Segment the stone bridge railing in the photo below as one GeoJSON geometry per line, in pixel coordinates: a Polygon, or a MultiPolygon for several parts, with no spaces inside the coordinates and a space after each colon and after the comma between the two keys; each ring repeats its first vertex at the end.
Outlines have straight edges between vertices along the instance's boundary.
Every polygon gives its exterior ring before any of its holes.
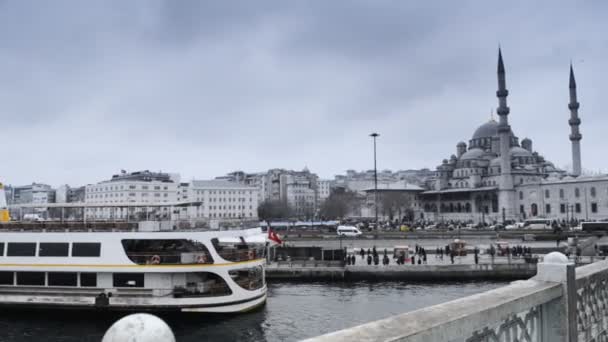
{"type": "Polygon", "coordinates": [[[553,342],[568,341],[593,342],[608,341],[608,261],[602,261],[577,268],[562,254],[556,252],[547,255],[542,263],[538,264],[537,275],[529,280],[514,282],[507,286],[471,296],[328,334],[307,340],[311,342],[338,341],[388,341],[429,342],[435,341],[464,342],[507,342],[540,341],[553,342]]]}

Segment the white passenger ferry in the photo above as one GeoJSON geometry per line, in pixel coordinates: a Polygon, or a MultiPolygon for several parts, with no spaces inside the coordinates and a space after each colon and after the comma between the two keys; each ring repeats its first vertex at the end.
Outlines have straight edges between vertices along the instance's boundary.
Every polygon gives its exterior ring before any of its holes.
{"type": "MultiPolygon", "coordinates": [[[[264,260],[266,240],[260,229],[217,231],[143,231],[139,229],[132,231],[105,231],[64,229],[60,231],[33,231],[26,229],[19,231],[0,230],[0,306],[148,311],[217,312],[238,312],[250,310],[265,303],[266,291],[264,260]]],[[[139,222],[140,228],[154,226],[160,222],[139,222]]]]}
{"type": "Polygon", "coordinates": [[[266,287],[264,275],[264,237],[259,229],[231,231],[115,232],[0,232],[0,306],[22,306],[116,310],[156,311],[233,312],[246,311],[263,304],[266,299],[266,287]]]}

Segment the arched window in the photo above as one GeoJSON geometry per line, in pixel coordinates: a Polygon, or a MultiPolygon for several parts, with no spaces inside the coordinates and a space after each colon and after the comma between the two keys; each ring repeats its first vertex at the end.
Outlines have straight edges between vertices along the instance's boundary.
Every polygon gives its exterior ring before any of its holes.
{"type": "Polygon", "coordinates": [[[590,193],[591,197],[596,197],[596,189],[595,187],[591,187],[590,189],[590,193]]]}
{"type": "Polygon", "coordinates": [[[563,199],[564,197],[564,189],[559,189],[559,195],[560,199],[563,199]]]}
{"type": "Polygon", "coordinates": [[[536,203],[533,203],[531,206],[531,215],[533,216],[537,216],[538,214],[538,208],[536,203]]]}
{"type": "Polygon", "coordinates": [[[550,198],[550,192],[547,188],[547,190],[545,190],[545,198],[550,198]]]}
{"type": "Polygon", "coordinates": [[[580,197],[580,190],[579,188],[575,188],[575,196],[576,198],[580,197]]]}
{"type": "Polygon", "coordinates": [[[523,193],[521,190],[519,193],[519,199],[522,200],[523,200],[523,193]]]}

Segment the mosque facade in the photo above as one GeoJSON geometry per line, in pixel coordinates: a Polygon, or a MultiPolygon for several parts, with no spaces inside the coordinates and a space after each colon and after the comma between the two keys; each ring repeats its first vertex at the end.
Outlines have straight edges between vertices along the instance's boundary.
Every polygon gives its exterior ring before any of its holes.
{"type": "Polygon", "coordinates": [[[569,88],[570,136],[573,170],[569,173],[558,168],[534,149],[532,140],[526,137],[520,141],[509,125],[510,110],[507,104],[508,92],[506,85],[506,75],[502,55],[499,48],[497,73],[498,77],[497,108],[498,121],[492,119],[477,128],[468,142],[459,142],[456,146],[456,153],[436,168],[436,175],[429,185],[429,190],[419,193],[420,218],[437,222],[450,220],[493,223],[512,220],[517,221],[534,218],[542,218],[564,220],[600,220],[608,218],[608,175],[598,176],[583,176],[581,170],[580,133],[579,128],[581,121],[578,116],[579,104],[577,100],[576,83],[572,66],[570,68],[569,88]]]}

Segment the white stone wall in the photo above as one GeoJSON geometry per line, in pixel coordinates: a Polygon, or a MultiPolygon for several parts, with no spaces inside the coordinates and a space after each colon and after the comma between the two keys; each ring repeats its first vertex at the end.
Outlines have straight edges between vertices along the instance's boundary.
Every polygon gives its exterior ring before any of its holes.
{"type": "Polygon", "coordinates": [[[518,214],[522,205],[527,217],[532,217],[532,205],[536,203],[537,211],[537,217],[555,218],[560,220],[573,217],[579,220],[598,220],[608,218],[608,178],[600,178],[596,179],[582,179],[574,181],[566,181],[550,183],[548,182],[544,183],[516,186],[516,207],[518,214]]]}

